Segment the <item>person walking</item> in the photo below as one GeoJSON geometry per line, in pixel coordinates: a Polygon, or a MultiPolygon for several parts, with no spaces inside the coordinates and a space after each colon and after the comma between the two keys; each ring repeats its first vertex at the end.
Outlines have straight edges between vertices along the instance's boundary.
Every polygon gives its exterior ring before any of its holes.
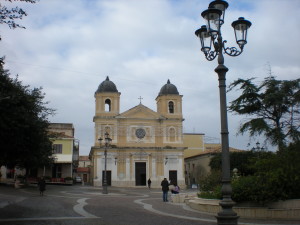
{"type": "Polygon", "coordinates": [[[43,197],[43,194],[46,188],[46,183],[44,177],[42,177],[38,182],[39,189],[41,197],[42,195],[43,197]]]}
{"type": "Polygon", "coordinates": [[[164,202],[168,202],[168,198],[169,184],[168,180],[165,178],[164,179],[161,183],[163,194],[163,200],[164,202]]]}
{"type": "Polygon", "coordinates": [[[148,182],[148,187],[150,190],[151,186],[151,179],[149,177],[148,182]]]}

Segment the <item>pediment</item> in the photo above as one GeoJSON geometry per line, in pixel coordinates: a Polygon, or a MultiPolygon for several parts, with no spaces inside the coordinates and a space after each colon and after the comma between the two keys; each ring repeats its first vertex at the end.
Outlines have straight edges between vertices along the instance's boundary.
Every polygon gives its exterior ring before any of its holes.
{"type": "Polygon", "coordinates": [[[156,112],[150,109],[142,104],[140,104],[118,115],[116,118],[133,119],[160,119],[164,118],[163,116],[156,112]]]}

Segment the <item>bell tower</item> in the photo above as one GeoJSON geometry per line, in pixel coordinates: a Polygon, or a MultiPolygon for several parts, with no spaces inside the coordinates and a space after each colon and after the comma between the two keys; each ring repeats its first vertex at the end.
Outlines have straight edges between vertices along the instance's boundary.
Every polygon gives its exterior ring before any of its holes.
{"type": "Polygon", "coordinates": [[[162,140],[163,144],[171,145],[171,146],[175,145],[177,146],[183,144],[182,133],[182,123],[183,119],[182,110],[182,95],[180,95],[175,85],[171,84],[169,78],[167,82],[161,89],[156,99],[157,103],[157,112],[163,116],[164,118],[162,125],[164,132],[163,138],[162,140]]]}
{"type": "Polygon", "coordinates": [[[115,116],[119,115],[120,107],[120,97],[121,93],[117,89],[115,84],[111,81],[110,81],[108,75],[105,80],[100,84],[94,95],[95,99],[95,115],[93,121],[95,124],[95,146],[100,145],[98,140],[101,136],[103,138],[105,133],[107,132],[113,140],[112,142],[115,143],[117,142],[117,124],[115,116]]]}
{"type": "Polygon", "coordinates": [[[166,117],[167,118],[182,119],[182,95],[179,95],[179,93],[176,86],[172,84],[171,83],[169,79],[168,78],[167,84],[164,85],[161,89],[156,99],[157,103],[157,112],[166,117]]]}
{"type": "Polygon", "coordinates": [[[105,81],[102,82],[95,93],[95,117],[100,116],[114,116],[119,114],[120,106],[120,97],[121,93],[117,91],[116,85],[111,81],[110,81],[108,76],[107,76],[105,81]]]}

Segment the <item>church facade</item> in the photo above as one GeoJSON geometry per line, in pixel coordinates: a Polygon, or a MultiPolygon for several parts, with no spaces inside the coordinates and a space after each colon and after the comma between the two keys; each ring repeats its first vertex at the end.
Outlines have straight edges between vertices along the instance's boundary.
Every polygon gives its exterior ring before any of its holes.
{"type": "Polygon", "coordinates": [[[182,95],[179,94],[177,87],[168,80],[166,84],[162,86],[156,98],[157,108],[155,112],[141,103],[138,105],[124,112],[120,112],[120,108],[121,94],[114,83],[107,78],[99,86],[95,93],[95,115],[93,119],[94,125],[94,146],[92,146],[89,156],[91,160],[91,181],[94,186],[102,186],[105,167],[105,146],[101,145],[99,140],[105,138],[105,133],[108,133],[112,143],[107,147],[106,164],[107,184],[112,186],[123,187],[146,186],[147,180],[150,178],[152,182],[152,187],[160,187],[161,180],[165,177],[173,183],[183,187],[185,185],[184,168],[184,154],[183,135],[182,95]]]}

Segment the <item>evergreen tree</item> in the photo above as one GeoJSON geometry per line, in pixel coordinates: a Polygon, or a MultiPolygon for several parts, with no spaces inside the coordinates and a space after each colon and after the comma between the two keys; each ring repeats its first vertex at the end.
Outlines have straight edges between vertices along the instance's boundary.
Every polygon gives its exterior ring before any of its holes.
{"type": "Polygon", "coordinates": [[[9,167],[17,166],[28,169],[46,165],[51,162],[52,148],[52,144],[48,136],[47,131],[49,123],[47,117],[53,114],[54,110],[47,107],[47,103],[43,102],[45,95],[42,91],[42,88],[36,88],[30,89],[29,86],[24,86],[21,81],[19,81],[17,76],[15,79],[10,78],[8,71],[3,69],[2,64],[0,67],[0,142],[1,150],[0,165],[5,165],[9,167]]]}
{"type": "MultiPolygon", "coordinates": [[[[10,28],[14,29],[15,28],[25,28],[25,27],[16,23],[15,20],[21,19],[24,17],[22,16],[27,16],[27,13],[21,8],[17,7],[9,8],[3,5],[3,1],[1,4],[0,2],[0,24],[7,24],[10,28]]],[[[21,1],[31,3],[36,3],[36,0],[7,0],[8,2],[21,1]]]]}
{"type": "Polygon", "coordinates": [[[277,80],[272,76],[263,79],[265,80],[259,85],[253,83],[254,78],[246,79],[239,79],[230,84],[229,91],[235,88],[238,88],[242,90],[242,95],[230,103],[229,110],[234,113],[245,116],[247,117],[247,121],[240,126],[239,133],[243,133],[249,130],[250,136],[264,134],[272,145],[277,145],[279,149],[284,149],[288,143],[292,143],[300,140],[300,79],[290,80],[277,80]]]}

